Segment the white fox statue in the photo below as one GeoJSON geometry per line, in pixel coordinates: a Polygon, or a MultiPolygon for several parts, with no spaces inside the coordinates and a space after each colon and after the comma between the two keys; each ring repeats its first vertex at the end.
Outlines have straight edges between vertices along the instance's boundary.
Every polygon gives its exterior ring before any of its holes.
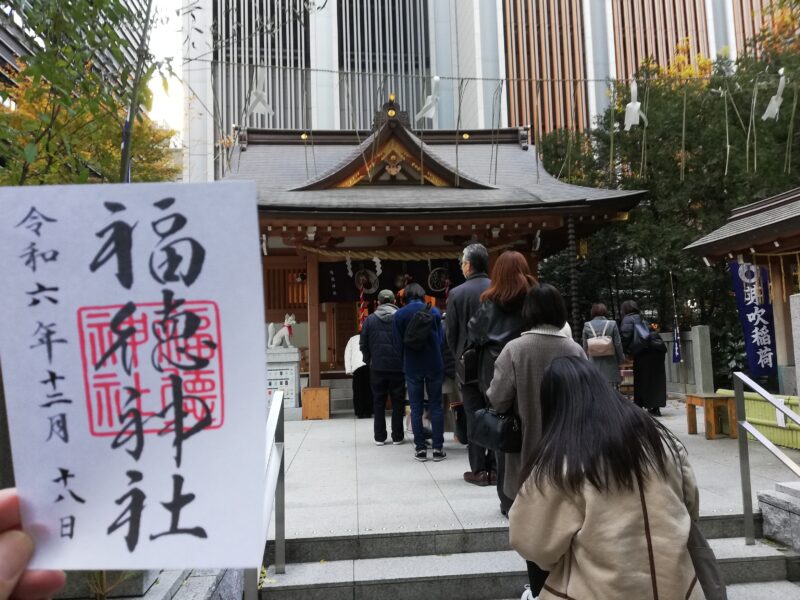
{"type": "Polygon", "coordinates": [[[268,348],[285,347],[290,348],[294,347],[291,342],[292,330],[292,326],[296,324],[296,319],[294,314],[286,314],[282,326],[277,323],[269,323],[268,328],[268,348]]]}

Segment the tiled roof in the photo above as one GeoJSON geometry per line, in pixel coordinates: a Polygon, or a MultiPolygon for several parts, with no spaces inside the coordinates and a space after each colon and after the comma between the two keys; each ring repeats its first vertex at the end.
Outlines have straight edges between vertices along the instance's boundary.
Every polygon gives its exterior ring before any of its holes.
{"type": "Polygon", "coordinates": [[[369,158],[371,147],[367,140],[363,140],[360,148],[356,145],[290,145],[250,144],[245,151],[235,151],[231,163],[232,167],[226,179],[256,181],[260,206],[289,210],[350,211],[422,211],[488,210],[538,207],[547,208],[561,204],[576,205],[608,205],[610,209],[625,210],[637,204],[643,192],[598,189],[564,184],[548,174],[537,160],[534,148],[524,149],[518,144],[463,143],[458,145],[458,158],[455,144],[425,144],[426,152],[471,179],[490,189],[437,188],[430,186],[402,185],[358,186],[350,188],[300,191],[289,191],[325,177],[363,152],[369,158]],[[497,158],[496,176],[494,164],[495,154],[497,158]]]}
{"type": "Polygon", "coordinates": [[[718,254],[736,251],[787,234],[787,228],[794,227],[794,235],[800,232],[800,187],[734,210],[726,224],[684,248],[702,254],[704,250],[711,254],[718,254]]]}

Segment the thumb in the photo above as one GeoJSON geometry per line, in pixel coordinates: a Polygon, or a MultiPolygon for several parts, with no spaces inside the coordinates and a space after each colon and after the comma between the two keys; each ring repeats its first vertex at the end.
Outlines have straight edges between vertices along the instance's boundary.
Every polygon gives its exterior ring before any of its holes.
{"type": "Polygon", "coordinates": [[[6,600],[10,597],[20,578],[23,574],[33,553],[34,547],[32,538],[22,531],[12,530],[0,534],[0,600],[6,600]]]}

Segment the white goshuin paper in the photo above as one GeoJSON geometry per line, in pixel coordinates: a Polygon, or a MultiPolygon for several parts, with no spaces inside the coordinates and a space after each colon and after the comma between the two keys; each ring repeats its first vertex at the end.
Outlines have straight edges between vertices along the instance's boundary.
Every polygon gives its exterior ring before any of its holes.
{"type": "MultiPolygon", "coordinates": [[[[0,188],[0,282],[0,351],[16,479],[22,502],[23,526],[37,540],[32,568],[93,569],[201,568],[252,568],[260,564],[263,547],[266,399],[263,293],[255,187],[251,182],[199,184],[141,184],[0,188]],[[113,429],[128,396],[120,386],[142,388],[142,408],[161,408],[172,396],[162,374],[152,367],[151,352],[157,342],[153,328],[166,288],[187,303],[175,313],[198,306],[218,307],[216,330],[203,320],[218,350],[209,353],[212,384],[199,382],[191,388],[214,408],[212,426],[183,441],[181,466],[176,467],[174,433],[145,433],[143,451],[138,462],[125,450],[134,448],[133,440],[113,450],[114,434],[99,436],[100,409],[118,414],[104,426],[113,429]],[[130,301],[139,306],[132,319],[148,316],[148,341],[137,347],[136,382],[121,369],[119,349],[104,365],[118,372],[107,396],[99,395],[94,364],[84,373],[85,356],[91,356],[90,312],[82,307],[119,307],[130,301]],[[152,252],[157,272],[167,255],[158,249],[170,241],[189,237],[206,249],[201,273],[190,286],[183,281],[158,283],[149,270],[152,252]],[[132,224],[132,286],[128,290],[118,281],[116,255],[91,273],[90,266],[110,234],[96,235],[115,220],[132,224]],[[130,552],[126,543],[128,524],[107,532],[131,501],[115,502],[137,486],[146,495],[136,548],[130,552]],[[172,512],[164,504],[173,501],[174,475],[183,477],[182,494],[195,496],[180,509],[177,529],[204,528],[206,539],[182,533],[150,538],[171,529],[172,512]],[[186,225],[162,241],[151,224],[177,212],[186,217],[186,225]],[[62,429],[50,428],[65,413],[69,440],[65,443],[62,429]],[[47,360],[46,328],[51,329],[52,362],[47,360]],[[143,480],[131,485],[126,472],[139,470],[143,480]],[[35,273],[28,261],[32,242],[37,252],[35,273]],[[163,210],[153,203],[172,197],[175,203],[163,210]],[[35,216],[24,221],[33,207],[52,222],[35,216]],[[115,203],[126,208],[112,213],[105,203],[115,203]],[[59,289],[33,295],[39,285],[59,289]],[[48,382],[48,370],[65,379],[48,382]],[[54,399],[73,401],[41,407],[54,399]],[[85,319],[83,334],[78,326],[81,315],[85,319]],[[71,477],[59,478],[65,468],[71,477]]],[[[187,267],[191,248],[184,242],[175,247],[185,258],[179,273],[187,267]]],[[[184,407],[204,413],[200,404],[184,400],[184,407]]],[[[199,374],[181,370],[187,396],[187,381],[199,374]]],[[[146,427],[163,429],[163,419],[154,418],[146,427]]],[[[117,338],[106,325],[106,346],[117,338]]]]}

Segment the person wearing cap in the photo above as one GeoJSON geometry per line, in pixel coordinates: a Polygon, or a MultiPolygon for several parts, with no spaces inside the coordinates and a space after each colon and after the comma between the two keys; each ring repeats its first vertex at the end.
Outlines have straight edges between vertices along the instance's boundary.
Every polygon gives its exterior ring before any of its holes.
{"type": "Polygon", "coordinates": [[[405,388],[402,358],[393,343],[393,318],[398,309],[395,303],[395,295],[391,290],[385,289],[378,293],[378,308],[364,321],[360,335],[360,347],[364,362],[370,367],[373,402],[374,434],[375,445],[384,445],[388,439],[385,415],[385,403],[388,394],[392,401],[391,436],[393,445],[402,444],[404,440],[403,422],[405,398],[405,388]]]}

